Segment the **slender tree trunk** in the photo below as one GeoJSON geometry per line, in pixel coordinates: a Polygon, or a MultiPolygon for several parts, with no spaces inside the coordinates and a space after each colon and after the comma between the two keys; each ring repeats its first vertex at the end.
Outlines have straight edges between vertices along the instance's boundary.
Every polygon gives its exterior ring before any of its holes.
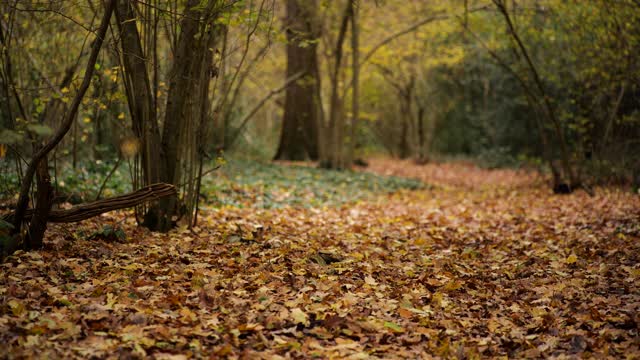
{"type": "Polygon", "coordinates": [[[568,177],[568,192],[571,192],[573,188],[580,186],[580,181],[576,176],[571,166],[569,152],[564,133],[557,115],[543,84],[536,67],[531,58],[525,46],[515,28],[508,10],[505,0],[492,0],[505,20],[509,33],[515,42],[524,58],[538,90],[543,105],[542,109],[546,116],[550,121],[554,129],[555,134],[558,140],[560,151],[560,158],[564,174],[568,177]]]}
{"type": "MultiPolygon", "coordinates": [[[[405,115],[401,115],[402,119],[400,139],[399,148],[399,157],[404,160],[410,156],[409,143],[409,128],[408,119],[405,115]]],[[[404,106],[403,109],[407,109],[404,106]]]]}
{"type": "Polygon", "coordinates": [[[50,176],[48,170],[48,160],[46,154],[37,165],[36,174],[36,182],[35,211],[31,219],[29,226],[29,230],[26,235],[24,247],[26,250],[41,249],[43,245],[43,237],[46,230],[49,213],[52,205],[51,201],[53,197],[53,189],[51,185],[50,176]]]}
{"type": "Polygon", "coordinates": [[[136,13],[130,0],[117,0],[116,16],[119,29],[122,52],[122,59],[124,70],[123,74],[128,103],[132,121],[134,134],[140,142],[140,154],[144,177],[140,186],[144,186],[159,182],[161,169],[160,156],[160,140],[157,120],[154,103],[154,96],[151,91],[151,86],[146,64],[146,58],[142,48],[140,35],[136,23],[136,13]]]}
{"type": "Polygon", "coordinates": [[[353,84],[352,97],[352,117],[350,130],[350,144],[348,160],[347,164],[351,165],[355,159],[357,143],[357,129],[359,118],[359,74],[360,70],[359,57],[359,39],[358,10],[356,0],[351,0],[352,11],[351,22],[352,27],[351,31],[352,63],[352,80],[353,84]]]}
{"type": "Polygon", "coordinates": [[[211,117],[209,96],[211,79],[215,74],[212,69],[214,68],[214,49],[226,30],[224,25],[212,25],[207,28],[205,37],[202,43],[204,48],[200,50],[204,53],[200,66],[196,69],[196,73],[198,81],[198,97],[194,104],[196,112],[197,127],[196,136],[196,145],[192,148],[194,157],[197,163],[197,170],[192,171],[191,190],[186,200],[187,214],[189,226],[192,227],[196,225],[197,221],[199,199],[204,163],[206,159],[207,145],[210,140],[211,127],[209,121],[211,117]]]}
{"type": "Polygon", "coordinates": [[[335,48],[335,61],[333,65],[331,80],[331,94],[329,116],[329,122],[326,137],[326,158],[321,160],[321,167],[342,169],[344,160],[342,150],[341,152],[343,138],[341,136],[344,130],[339,128],[345,124],[340,120],[341,103],[340,105],[339,82],[340,72],[342,63],[343,47],[350,18],[353,10],[351,2],[348,2],[343,14],[340,28],[335,48]]]}
{"type": "Polygon", "coordinates": [[[425,131],[424,120],[425,107],[418,104],[417,118],[418,152],[418,163],[423,164],[428,163],[427,153],[427,149],[426,145],[427,143],[425,131]]]}
{"type": "Polygon", "coordinates": [[[400,147],[399,156],[404,159],[412,155],[413,142],[411,138],[411,131],[413,119],[412,104],[414,82],[412,77],[409,83],[401,87],[400,95],[402,124],[401,130],[400,147]]]}
{"type": "Polygon", "coordinates": [[[13,129],[15,121],[11,105],[11,93],[10,89],[11,81],[11,70],[12,72],[10,52],[7,47],[7,43],[2,25],[0,23],[0,43],[3,47],[2,56],[4,57],[2,63],[2,68],[0,68],[0,128],[13,129]]]}
{"type": "MultiPolygon", "coordinates": [[[[227,116],[223,113],[225,104],[221,102],[217,102],[213,112],[214,133],[213,136],[214,149],[217,151],[221,151],[227,148],[228,145],[226,139],[226,122],[227,116]]],[[[221,93],[229,91],[229,82],[227,78],[228,68],[227,50],[228,44],[228,27],[224,26],[222,29],[222,48],[220,54],[218,74],[214,91],[221,93]]]]}
{"type": "MultiPolygon", "coordinates": [[[[163,166],[160,160],[162,151],[160,141],[160,135],[155,102],[155,97],[151,90],[151,83],[147,66],[147,59],[143,51],[141,38],[136,21],[137,16],[131,0],[117,0],[116,15],[122,51],[123,75],[129,110],[132,120],[132,126],[134,134],[139,142],[140,150],[136,155],[140,162],[142,179],[134,182],[134,188],[139,188],[160,182],[161,178],[160,174],[164,171],[163,166]]],[[[161,210],[157,204],[151,204],[149,208],[136,209],[136,214],[143,210],[143,225],[151,229],[155,229],[162,215],[161,210]]]]}

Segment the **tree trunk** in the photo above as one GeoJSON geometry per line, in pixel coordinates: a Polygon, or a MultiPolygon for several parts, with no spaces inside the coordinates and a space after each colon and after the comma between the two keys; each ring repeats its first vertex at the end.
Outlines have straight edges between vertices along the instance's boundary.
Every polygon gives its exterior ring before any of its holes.
{"type": "Polygon", "coordinates": [[[46,230],[49,212],[51,208],[51,203],[53,191],[48,170],[48,165],[47,156],[45,155],[36,168],[37,190],[35,199],[36,203],[35,210],[29,225],[29,230],[25,237],[24,249],[29,250],[34,250],[41,249],[43,245],[43,237],[46,230]]]}
{"type": "Polygon", "coordinates": [[[408,158],[412,153],[412,146],[413,142],[411,138],[411,131],[413,119],[412,105],[414,81],[412,77],[411,79],[407,84],[402,86],[400,89],[401,114],[402,122],[399,155],[402,159],[408,158]]]}
{"type": "MultiPolygon", "coordinates": [[[[213,148],[216,152],[220,152],[224,150],[229,146],[227,143],[227,120],[228,116],[224,113],[225,105],[222,101],[217,101],[213,110],[213,126],[214,130],[213,139],[213,148]]],[[[227,58],[228,38],[228,26],[224,26],[221,30],[222,46],[220,52],[220,57],[216,71],[217,73],[216,85],[213,90],[215,95],[217,93],[223,93],[229,91],[230,83],[227,75],[228,71],[228,65],[229,59],[227,58]]]]}
{"type": "Polygon", "coordinates": [[[292,84],[286,90],[283,122],[279,145],[275,156],[275,160],[303,160],[308,157],[314,160],[318,158],[318,128],[319,122],[317,109],[319,105],[315,96],[318,79],[317,42],[317,35],[314,30],[313,17],[316,11],[316,1],[287,0],[287,16],[285,25],[287,37],[287,67],[286,76],[289,78],[301,72],[305,73],[303,79],[292,84]]]}
{"type": "Polygon", "coordinates": [[[424,119],[425,107],[421,105],[418,105],[417,118],[417,124],[418,146],[418,163],[422,164],[426,164],[428,161],[428,154],[427,156],[428,150],[426,144],[427,144],[425,127],[424,124],[424,119]]]}
{"type": "Polygon", "coordinates": [[[399,157],[404,160],[410,156],[409,144],[409,140],[408,127],[409,129],[408,119],[405,115],[401,115],[402,119],[400,139],[399,148],[399,157]]]}
{"type": "Polygon", "coordinates": [[[12,70],[10,54],[5,37],[3,27],[0,25],[0,43],[4,49],[2,52],[3,57],[2,62],[2,66],[0,69],[0,128],[13,129],[15,121],[11,106],[11,72],[12,70]]]}
{"type": "Polygon", "coordinates": [[[354,0],[351,0],[352,12],[351,20],[352,30],[351,34],[352,60],[352,80],[353,84],[352,97],[352,115],[349,140],[349,154],[347,163],[351,165],[355,159],[357,142],[357,129],[359,118],[359,74],[360,70],[359,57],[359,39],[358,10],[354,0]]]}
{"type": "Polygon", "coordinates": [[[175,185],[182,184],[182,199],[187,202],[178,207],[178,196],[174,195],[163,198],[146,210],[142,224],[152,230],[167,231],[174,226],[174,215],[191,214],[196,206],[201,158],[205,151],[205,142],[208,132],[207,121],[209,117],[209,85],[212,77],[216,75],[212,68],[215,43],[220,36],[221,25],[214,24],[222,1],[208,1],[204,7],[199,0],[187,0],[180,23],[180,33],[173,49],[174,58],[168,81],[169,85],[162,132],[160,131],[155,96],[152,91],[147,58],[157,52],[155,34],[148,26],[145,41],[147,48],[146,56],[138,29],[137,16],[132,0],[118,0],[117,14],[122,47],[125,83],[134,132],[141,142],[142,180],[134,186],[139,187],[161,182],[175,185]]]}
{"type": "MultiPolygon", "coordinates": [[[[137,155],[140,162],[142,178],[134,182],[134,189],[160,182],[160,175],[163,171],[163,165],[160,160],[162,151],[160,144],[160,134],[155,104],[154,95],[151,90],[151,83],[147,68],[145,55],[142,48],[142,43],[136,21],[136,13],[131,0],[117,0],[116,14],[122,50],[123,75],[129,110],[132,120],[132,129],[139,142],[140,150],[137,155]]],[[[143,225],[154,230],[162,214],[157,204],[152,204],[148,209],[136,209],[136,216],[140,210],[145,212],[143,225]]]]}
{"type": "Polygon", "coordinates": [[[146,58],[143,52],[140,37],[136,23],[136,13],[130,0],[118,0],[116,10],[117,21],[120,32],[120,38],[122,50],[122,59],[124,70],[123,75],[129,108],[132,119],[133,131],[140,142],[140,155],[142,163],[143,179],[142,183],[136,185],[143,186],[160,181],[160,142],[158,124],[154,104],[154,100],[146,65],[146,58]]]}
{"type": "MultiPolygon", "coordinates": [[[[203,64],[207,58],[209,38],[206,31],[215,23],[217,8],[219,1],[209,1],[205,8],[199,6],[201,0],[189,0],[185,6],[184,15],[181,21],[181,28],[170,76],[161,146],[161,161],[163,168],[161,179],[164,183],[175,184],[180,183],[181,175],[181,167],[186,166],[189,173],[194,170],[193,158],[189,156],[196,145],[194,139],[200,119],[197,114],[201,111],[201,102],[209,100],[191,96],[201,93],[201,86],[208,86],[210,78],[201,79],[199,75],[203,64]],[[207,83],[200,84],[203,80],[207,83]],[[196,118],[191,118],[194,113],[196,118]]],[[[160,199],[158,217],[154,229],[161,231],[168,231],[173,225],[173,215],[180,215],[177,210],[178,206],[178,199],[176,195],[160,199]]],[[[186,186],[191,186],[189,180],[186,186]]]]}
{"type": "Polygon", "coordinates": [[[327,138],[322,140],[326,145],[325,159],[321,159],[321,167],[339,169],[344,166],[344,155],[342,152],[343,133],[345,129],[341,129],[345,122],[341,120],[341,104],[339,90],[339,80],[341,67],[342,63],[343,47],[350,18],[352,15],[352,3],[349,2],[343,14],[340,28],[335,48],[335,61],[332,70],[331,83],[331,93],[328,128],[324,136],[327,138]]]}

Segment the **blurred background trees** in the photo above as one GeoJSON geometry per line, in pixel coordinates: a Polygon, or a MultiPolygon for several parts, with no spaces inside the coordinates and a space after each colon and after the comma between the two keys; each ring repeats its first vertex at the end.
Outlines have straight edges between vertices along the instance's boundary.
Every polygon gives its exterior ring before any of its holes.
{"type": "MultiPolygon", "coordinates": [[[[114,13],[83,96],[66,135],[50,152],[47,168],[56,196],[79,197],[84,201],[134,190],[156,182],[178,185],[180,195],[137,209],[139,221],[152,229],[166,230],[177,222],[196,223],[201,179],[217,167],[221,153],[265,159],[316,160],[326,168],[349,168],[355,159],[382,154],[424,162],[462,156],[488,167],[535,165],[551,176],[556,191],[570,191],[585,184],[608,182],[628,183],[639,177],[640,131],[640,62],[640,5],[637,1],[491,0],[381,1],[223,0],[116,0],[114,13]]],[[[0,150],[4,198],[14,194],[32,157],[65,123],[81,83],[107,1],[8,0],[0,3],[0,150]]]]}

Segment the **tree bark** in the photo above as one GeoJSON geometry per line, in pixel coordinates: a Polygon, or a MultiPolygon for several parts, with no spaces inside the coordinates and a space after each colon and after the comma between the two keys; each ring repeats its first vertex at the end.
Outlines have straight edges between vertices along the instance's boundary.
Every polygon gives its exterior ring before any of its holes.
{"type": "Polygon", "coordinates": [[[29,230],[25,237],[24,249],[28,250],[42,249],[43,244],[43,237],[47,227],[48,218],[51,207],[51,203],[53,191],[48,170],[48,163],[46,154],[39,163],[37,167],[36,176],[37,181],[36,204],[34,212],[29,225],[29,230]]]}
{"type": "MultiPolygon", "coordinates": [[[[53,209],[49,211],[47,218],[48,222],[59,223],[70,223],[85,220],[107,212],[133,207],[145,202],[159,199],[165,196],[176,195],[176,189],[174,185],[160,183],[144,187],[133,192],[115,197],[98,200],[91,202],[77,205],[69,209],[53,209]]],[[[26,220],[31,218],[37,213],[37,209],[26,209],[25,216],[26,220]]],[[[4,216],[2,220],[9,221],[16,217],[14,212],[4,216]]]]}
{"type": "Polygon", "coordinates": [[[118,27],[120,32],[120,39],[122,50],[122,61],[124,69],[123,74],[129,109],[132,118],[133,132],[140,142],[141,149],[140,154],[144,177],[141,185],[146,185],[160,181],[160,143],[158,123],[154,103],[154,96],[151,90],[151,84],[147,70],[146,62],[147,60],[143,51],[140,37],[136,23],[136,13],[130,0],[117,0],[116,14],[118,27]]]}
{"type": "Polygon", "coordinates": [[[291,84],[286,90],[283,123],[278,149],[274,159],[279,160],[303,160],[307,158],[317,159],[319,154],[318,149],[318,128],[319,124],[316,92],[318,68],[317,53],[317,35],[314,28],[313,17],[316,11],[316,1],[287,0],[286,8],[287,14],[285,26],[287,38],[287,64],[286,77],[290,78],[301,72],[305,75],[302,79],[291,84]]]}
{"type": "Polygon", "coordinates": [[[426,164],[428,161],[426,144],[427,144],[425,131],[424,127],[424,119],[425,107],[421,105],[418,105],[417,115],[418,149],[418,157],[417,161],[421,164],[426,164]]]}
{"type": "MultiPolygon", "coordinates": [[[[204,9],[199,5],[203,2],[199,0],[189,0],[185,6],[184,15],[181,21],[181,30],[169,79],[169,85],[161,145],[161,162],[164,168],[160,175],[162,181],[171,184],[178,184],[180,180],[180,166],[187,164],[191,168],[191,159],[187,159],[184,155],[190,153],[185,147],[195,146],[192,138],[198,129],[200,105],[202,101],[209,101],[206,99],[190,98],[198,93],[202,86],[207,86],[210,78],[200,79],[200,73],[201,67],[207,56],[209,40],[206,33],[206,29],[213,26],[216,18],[214,14],[220,1],[209,1],[204,9]],[[191,118],[195,113],[196,119],[191,118]],[[199,83],[206,80],[206,84],[199,83]]],[[[159,201],[159,210],[156,222],[151,228],[160,231],[167,231],[173,227],[173,216],[178,214],[178,196],[168,196],[159,201]]]]}
{"type": "Polygon", "coordinates": [[[350,18],[353,10],[351,2],[348,2],[343,14],[340,28],[335,48],[335,62],[332,71],[331,82],[331,93],[329,119],[328,129],[325,135],[326,137],[325,141],[327,145],[326,158],[321,160],[321,167],[340,169],[344,167],[344,155],[342,151],[343,133],[344,119],[340,112],[342,108],[339,91],[339,81],[340,71],[342,63],[343,47],[350,18]]]}
{"type": "Polygon", "coordinates": [[[359,74],[360,70],[359,57],[359,38],[358,11],[356,3],[356,0],[351,0],[352,12],[351,21],[352,29],[351,33],[352,61],[352,115],[350,131],[348,164],[351,165],[355,159],[357,143],[357,129],[359,118],[359,74]]]}
{"type": "Polygon", "coordinates": [[[14,129],[15,120],[11,105],[11,74],[12,70],[10,53],[4,33],[2,24],[0,24],[0,43],[4,49],[2,55],[4,58],[2,62],[2,68],[0,68],[0,128],[10,129],[14,129]]]}

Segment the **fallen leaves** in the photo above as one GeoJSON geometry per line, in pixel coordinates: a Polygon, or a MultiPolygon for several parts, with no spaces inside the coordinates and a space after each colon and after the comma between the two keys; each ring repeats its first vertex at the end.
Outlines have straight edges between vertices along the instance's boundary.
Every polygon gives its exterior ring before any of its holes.
{"type": "MultiPolygon", "coordinates": [[[[0,356],[72,358],[125,356],[165,358],[216,357],[422,358],[428,355],[446,357],[491,357],[632,356],[639,353],[640,294],[639,235],[640,201],[637,196],[614,189],[598,189],[594,198],[580,192],[567,196],[555,196],[520,173],[471,171],[473,176],[491,178],[481,186],[468,186],[468,168],[448,165],[439,170],[406,164],[402,174],[429,180],[430,174],[439,174],[437,179],[456,179],[450,185],[388,194],[336,207],[306,208],[221,207],[204,212],[199,229],[178,229],[169,234],[150,234],[127,220],[122,225],[127,234],[127,242],[77,239],[64,235],[77,229],[55,224],[43,252],[17,253],[0,267],[0,342],[0,356]]],[[[78,226],[101,228],[106,216],[78,226]]]]}

